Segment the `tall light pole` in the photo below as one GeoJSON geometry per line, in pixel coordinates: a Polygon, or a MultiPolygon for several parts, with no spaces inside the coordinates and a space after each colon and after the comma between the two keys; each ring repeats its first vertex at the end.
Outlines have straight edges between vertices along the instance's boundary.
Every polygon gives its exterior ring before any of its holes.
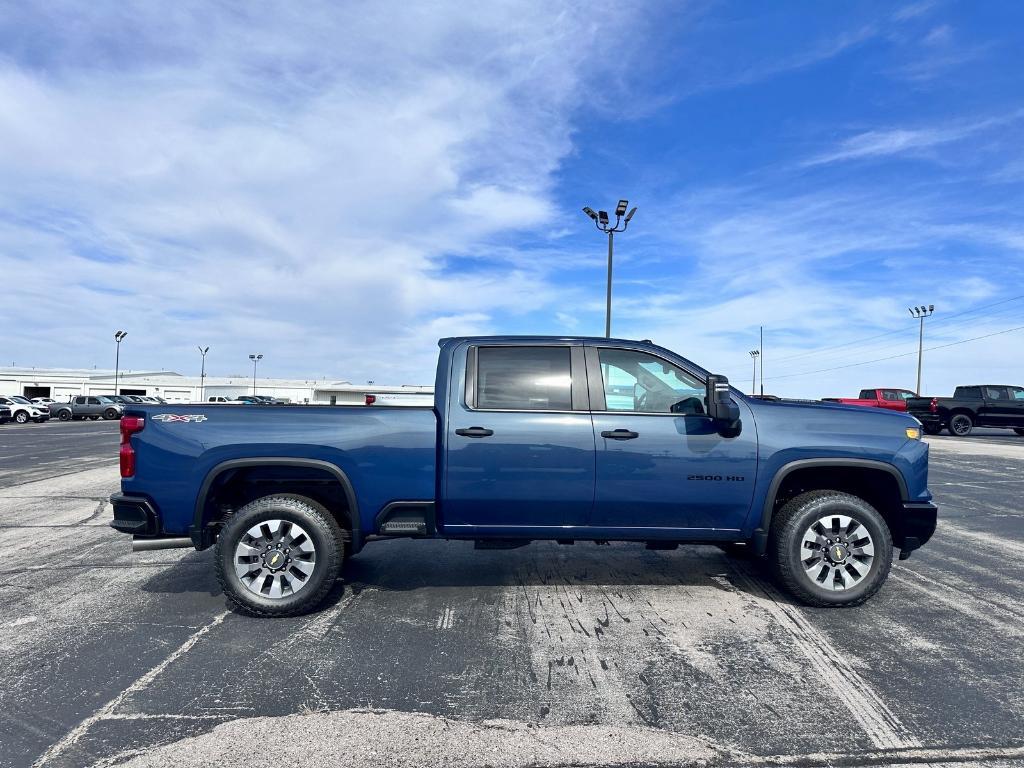
{"type": "Polygon", "coordinates": [[[115,374],[115,378],[114,395],[118,395],[119,367],[119,352],[120,344],[127,334],[127,331],[119,330],[115,332],[114,336],[116,343],[115,374]]]}
{"type": "Polygon", "coordinates": [[[611,325],[612,282],[614,233],[626,230],[629,222],[638,208],[634,207],[627,213],[628,201],[621,198],[618,202],[615,212],[616,220],[614,227],[609,225],[609,216],[607,212],[602,210],[595,213],[590,207],[584,207],[582,211],[593,220],[597,229],[607,234],[608,238],[607,283],[605,338],[610,337],[611,325]]]}
{"type": "Polygon", "coordinates": [[[205,403],[205,357],[209,350],[209,346],[204,347],[200,346],[196,346],[202,357],[201,378],[201,392],[200,401],[205,403]]]}
{"type": "Polygon", "coordinates": [[[919,319],[919,349],[917,371],[917,384],[915,392],[919,395],[921,394],[921,380],[923,349],[923,331],[924,319],[932,315],[935,308],[933,304],[927,307],[923,306],[909,308],[908,310],[913,317],[919,319]]]}
{"type": "Polygon", "coordinates": [[[752,395],[756,394],[757,368],[757,363],[760,352],[759,350],[751,350],[749,353],[753,361],[752,395]]]}
{"type": "Polygon", "coordinates": [[[257,365],[258,361],[263,358],[263,354],[250,354],[249,359],[253,361],[254,370],[253,377],[253,395],[256,396],[256,375],[257,365]]]}

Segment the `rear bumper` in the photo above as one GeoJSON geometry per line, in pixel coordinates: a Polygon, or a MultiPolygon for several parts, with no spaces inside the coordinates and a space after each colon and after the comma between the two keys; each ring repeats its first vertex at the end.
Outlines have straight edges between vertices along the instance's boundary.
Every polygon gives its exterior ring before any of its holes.
{"type": "Polygon", "coordinates": [[[912,552],[927,542],[936,531],[938,507],[933,502],[904,502],[899,527],[897,545],[900,549],[899,559],[903,560],[908,558],[912,552]]]}
{"type": "Polygon", "coordinates": [[[159,514],[150,501],[143,497],[120,494],[114,494],[109,498],[113,509],[113,519],[110,523],[111,527],[121,532],[138,536],[156,536],[160,534],[161,530],[159,514]]]}

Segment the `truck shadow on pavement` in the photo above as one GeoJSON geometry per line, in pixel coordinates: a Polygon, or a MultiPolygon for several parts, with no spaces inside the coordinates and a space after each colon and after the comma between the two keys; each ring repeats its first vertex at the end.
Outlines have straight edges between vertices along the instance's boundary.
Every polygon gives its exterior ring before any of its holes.
{"type": "MultiPolygon", "coordinates": [[[[648,551],[641,544],[615,543],[601,547],[585,541],[570,547],[541,541],[515,550],[474,551],[472,542],[396,540],[369,544],[361,553],[345,562],[340,579],[316,612],[330,609],[346,596],[370,589],[386,592],[463,588],[469,601],[482,597],[480,590],[536,587],[553,585],[612,589],[646,587],[665,587],[746,593],[752,598],[764,598],[764,588],[770,579],[766,566],[757,558],[732,558],[713,546],[686,546],[674,551],[648,551]]],[[[157,594],[189,594],[213,597],[223,595],[216,577],[212,550],[188,553],[141,583],[142,591],[157,594]]],[[[776,593],[772,599],[790,602],[776,593]]]]}

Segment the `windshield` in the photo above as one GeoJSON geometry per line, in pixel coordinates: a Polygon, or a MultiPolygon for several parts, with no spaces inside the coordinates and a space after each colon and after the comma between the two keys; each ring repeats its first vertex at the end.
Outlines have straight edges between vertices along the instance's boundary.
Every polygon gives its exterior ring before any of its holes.
{"type": "Polygon", "coordinates": [[[31,404],[31,402],[26,398],[22,396],[11,396],[10,399],[16,402],[26,404],[31,404]]]}

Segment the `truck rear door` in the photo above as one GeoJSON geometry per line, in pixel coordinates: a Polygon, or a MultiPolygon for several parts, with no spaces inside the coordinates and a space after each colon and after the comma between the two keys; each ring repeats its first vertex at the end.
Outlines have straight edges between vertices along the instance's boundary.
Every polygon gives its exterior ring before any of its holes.
{"type": "Polygon", "coordinates": [[[493,344],[467,345],[455,350],[446,411],[442,515],[444,528],[457,532],[460,527],[499,535],[502,529],[524,532],[533,527],[550,536],[552,528],[586,525],[595,494],[594,435],[588,408],[585,365],[582,344],[493,344]]]}

